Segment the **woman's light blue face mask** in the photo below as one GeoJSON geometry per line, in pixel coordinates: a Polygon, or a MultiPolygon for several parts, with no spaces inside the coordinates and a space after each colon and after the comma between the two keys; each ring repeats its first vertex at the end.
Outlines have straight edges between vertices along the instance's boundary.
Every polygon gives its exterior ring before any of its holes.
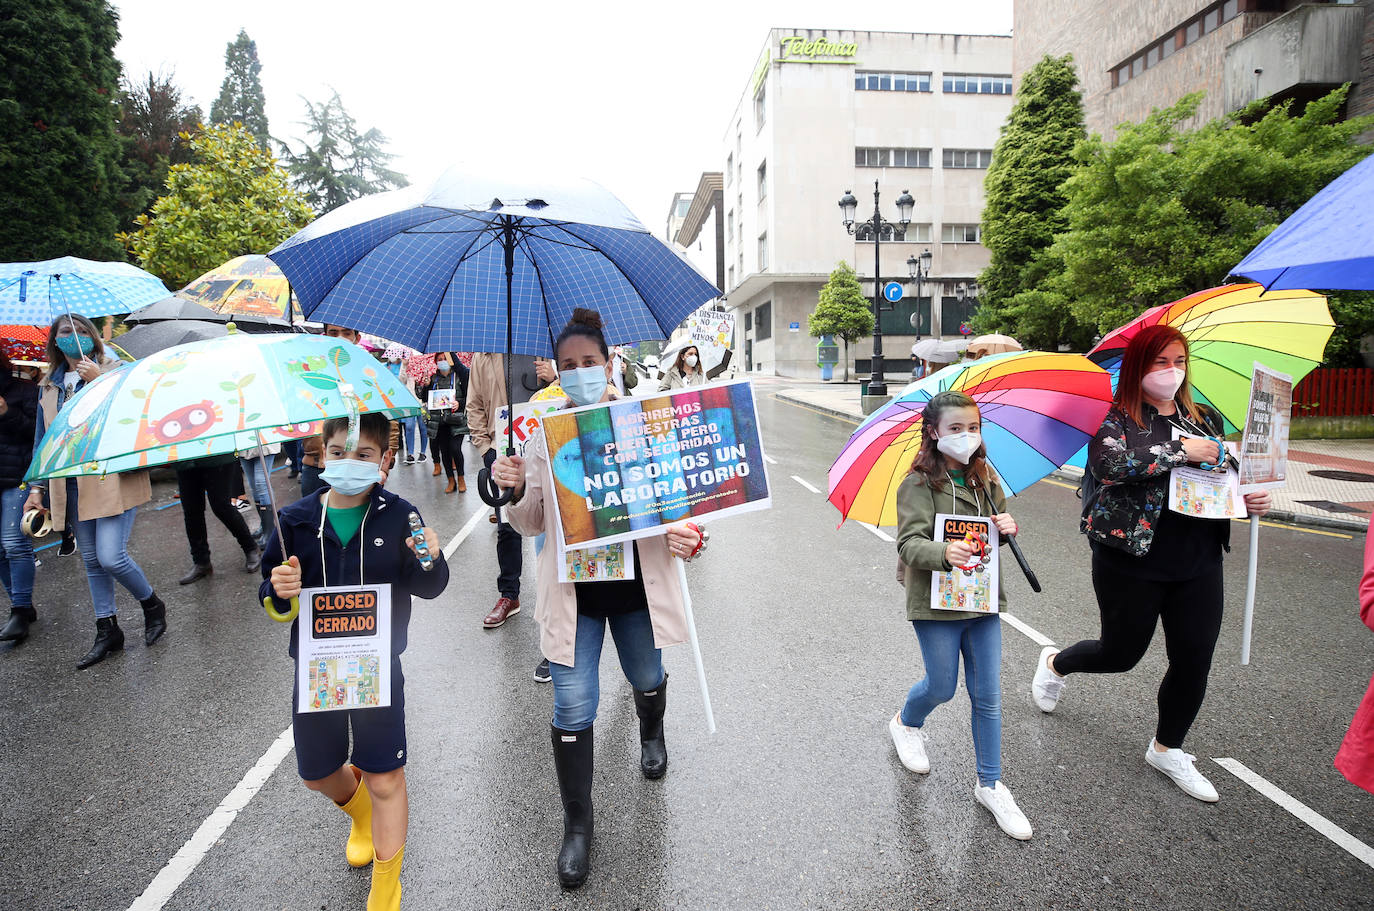
{"type": "Polygon", "coordinates": [[[604,397],[608,383],[605,364],[575,368],[571,370],[562,370],[559,374],[560,385],[575,405],[580,406],[597,403],[604,397]]]}

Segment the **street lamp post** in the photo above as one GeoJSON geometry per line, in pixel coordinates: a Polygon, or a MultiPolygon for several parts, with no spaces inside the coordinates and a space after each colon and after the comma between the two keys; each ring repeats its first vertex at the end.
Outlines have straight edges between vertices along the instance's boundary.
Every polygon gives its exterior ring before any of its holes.
{"type": "Polygon", "coordinates": [[[916,331],[917,340],[921,340],[921,303],[923,279],[930,274],[931,261],[933,257],[930,250],[926,249],[919,257],[910,256],[906,262],[909,275],[916,283],[916,312],[913,318],[913,327],[916,331]]]}
{"type": "MultiPolygon", "coordinates": [[[[873,238],[875,265],[874,271],[873,310],[874,320],[872,370],[868,391],[870,396],[887,396],[887,390],[884,375],[881,322],[882,302],[882,289],[880,251],[881,235],[884,228],[894,229],[898,226],[884,220],[880,213],[878,181],[874,181],[874,212],[871,219],[862,223],[855,223],[858,201],[848,189],[838,204],[842,211],[844,228],[852,236],[865,227],[871,228],[873,238]]],[[[897,201],[900,228],[904,233],[910,222],[915,199],[905,189],[897,201]]]]}

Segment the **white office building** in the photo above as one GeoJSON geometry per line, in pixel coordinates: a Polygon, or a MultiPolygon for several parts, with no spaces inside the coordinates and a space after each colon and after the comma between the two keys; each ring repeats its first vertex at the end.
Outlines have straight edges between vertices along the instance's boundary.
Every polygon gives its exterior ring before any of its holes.
{"type": "MultiPolygon", "coordinates": [[[[750,372],[816,378],[816,340],[807,333],[807,315],[814,310],[819,291],[839,259],[854,265],[870,296],[875,262],[871,235],[848,235],[837,202],[848,189],[859,199],[858,221],[872,217],[874,182],[879,186],[882,218],[897,221],[896,199],[906,190],[916,199],[910,226],[881,245],[881,278],[906,283],[906,298],[882,316],[885,354],[895,375],[909,370],[910,347],[918,335],[911,318],[919,312],[921,335],[956,336],[977,301],[968,291],[990,256],[979,242],[984,180],[999,130],[1012,104],[1011,37],[824,30],[775,29],[771,31],[728,124],[723,141],[722,196],[726,306],[736,312],[738,363],[750,372]],[[930,250],[930,276],[919,291],[908,276],[907,260],[930,250]]],[[[866,339],[851,347],[851,359],[866,363],[872,343],[866,339]]],[[[689,212],[681,228],[696,229],[689,212]]]]}

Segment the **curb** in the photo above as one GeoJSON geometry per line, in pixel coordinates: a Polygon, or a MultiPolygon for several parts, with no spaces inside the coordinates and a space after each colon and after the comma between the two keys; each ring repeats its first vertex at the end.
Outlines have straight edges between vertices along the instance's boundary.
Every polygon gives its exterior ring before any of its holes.
{"type": "MultiPolygon", "coordinates": [[[[1370,526],[1367,521],[1314,515],[1275,509],[1265,515],[1266,520],[1294,526],[1331,530],[1364,535],[1370,526]]],[[[777,398],[834,417],[861,422],[863,418],[851,412],[813,402],[784,391],[772,393],[777,398]]],[[[1077,485],[1081,480],[1083,471],[1075,468],[1061,468],[1047,476],[1077,485]]]]}

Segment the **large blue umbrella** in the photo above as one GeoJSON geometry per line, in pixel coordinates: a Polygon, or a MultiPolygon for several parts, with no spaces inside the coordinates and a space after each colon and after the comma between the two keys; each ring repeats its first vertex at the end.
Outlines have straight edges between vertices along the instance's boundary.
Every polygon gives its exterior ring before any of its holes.
{"type": "Polygon", "coordinates": [[[1324,188],[1288,218],[1238,264],[1230,273],[1260,283],[1266,290],[1326,289],[1374,290],[1374,155],[1351,168],[1324,188]]]}
{"type": "MultiPolygon", "coordinates": [[[[577,307],[599,310],[612,343],[665,338],[680,321],[721,292],[671,247],[651,234],[613,194],[589,180],[508,180],[476,177],[452,168],[428,187],[411,187],[362,198],[324,215],[268,253],[292,284],[306,318],[366,330],[422,351],[480,351],[553,357],[553,339],[577,307]]],[[[479,475],[483,500],[496,506],[510,497],[490,485],[485,473],[479,475]]],[[[506,392],[510,401],[510,356],[506,358],[506,392]]]]}
{"type": "Polygon", "coordinates": [[[73,313],[90,317],[126,313],[165,298],[170,293],[157,277],[129,263],[89,261],[72,256],[38,262],[0,263],[0,324],[46,326],[63,313],[73,313]]]}

